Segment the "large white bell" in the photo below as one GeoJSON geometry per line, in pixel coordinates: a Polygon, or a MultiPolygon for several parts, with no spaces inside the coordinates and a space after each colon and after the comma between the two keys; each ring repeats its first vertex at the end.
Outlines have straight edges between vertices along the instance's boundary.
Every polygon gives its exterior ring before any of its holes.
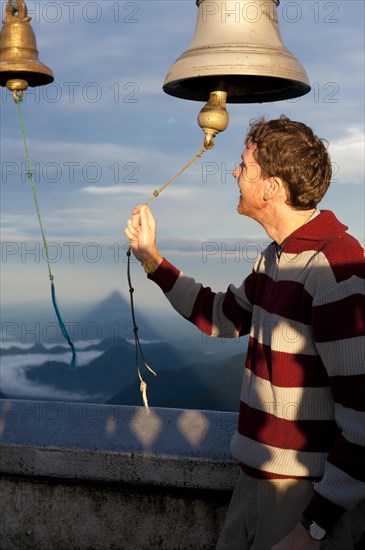
{"type": "Polygon", "coordinates": [[[162,89],[168,94],[184,99],[207,101],[211,92],[219,90],[227,93],[226,102],[231,103],[251,103],[283,100],[300,96],[310,92],[308,77],[303,67],[284,45],[280,35],[277,14],[278,0],[197,0],[198,12],[195,34],[189,47],[170,67],[162,89]]]}

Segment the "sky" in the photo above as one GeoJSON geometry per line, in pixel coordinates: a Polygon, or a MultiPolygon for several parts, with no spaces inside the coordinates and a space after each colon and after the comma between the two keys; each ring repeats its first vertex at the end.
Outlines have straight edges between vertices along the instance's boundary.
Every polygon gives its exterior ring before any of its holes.
{"type": "MultiPolygon", "coordinates": [[[[125,224],[134,206],[144,202],[183,167],[201,148],[204,137],[196,118],[204,103],[175,98],[163,93],[162,86],[169,68],[188,47],[194,33],[198,10],[194,0],[76,1],[29,1],[27,7],[36,36],[40,60],[53,70],[55,81],[46,87],[27,89],[21,109],[43,225],[49,248],[59,305],[65,319],[94,305],[116,290],[128,300],[125,224]]],[[[149,204],[158,222],[158,248],[167,258],[187,273],[215,290],[225,290],[229,283],[239,284],[252,268],[254,260],[270,239],[255,221],[237,215],[238,189],[231,173],[240,159],[245,134],[250,120],[263,115],[273,119],[283,114],[310,125],[317,135],[328,140],[334,175],[330,189],[320,206],[333,211],[358,240],[365,242],[364,156],[364,0],[316,1],[312,0],[282,1],[277,9],[281,36],[285,45],[305,67],[312,90],[302,98],[271,103],[227,106],[230,118],[229,127],[215,138],[215,147],[149,204]]],[[[2,328],[11,319],[31,313],[34,320],[41,311],[52,312],[47,268],[30,184],[26,176],[25,155],[16,107],[9,91],[1,88],[1,278],[2,328]]],[[[139,263],[132,261],[136,305],[151,318],[170,310],[160,290],[147,280],[139,263]]],[[[2,15],[6,1],[1,1],[2,15]]]]}

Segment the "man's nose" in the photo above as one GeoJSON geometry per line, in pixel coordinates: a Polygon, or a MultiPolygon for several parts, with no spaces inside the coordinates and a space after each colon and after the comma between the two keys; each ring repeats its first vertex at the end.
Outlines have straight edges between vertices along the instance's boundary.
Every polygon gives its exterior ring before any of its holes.
{"type": "Polygon", "coordinates": [[[239,166],[237,166],[232,172],[233,177],[236,179],[238,178],[239,174],[239,166]]]}

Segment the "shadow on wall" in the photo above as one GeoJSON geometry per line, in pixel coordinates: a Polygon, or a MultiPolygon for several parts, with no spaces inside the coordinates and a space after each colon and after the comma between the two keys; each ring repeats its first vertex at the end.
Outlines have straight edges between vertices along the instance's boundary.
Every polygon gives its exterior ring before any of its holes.
{"type": "Polygon", "coordinates": [[[230,460],[229,443],[237,421],[237,414],[233,413],[175,409],[166,409],[152,408],[149,415],[144,408],[127,406],[33,401],[14,401],[2,400],[1,405],[0,435],[3,443],[91,450],[117,451],[130,454],[137,453],[145,453],[166,456],[192,457],[230,460]]]}

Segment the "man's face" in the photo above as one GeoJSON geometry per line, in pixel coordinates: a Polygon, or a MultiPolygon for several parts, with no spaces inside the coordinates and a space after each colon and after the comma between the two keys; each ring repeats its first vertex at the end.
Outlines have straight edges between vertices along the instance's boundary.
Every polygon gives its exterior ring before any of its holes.
{"type": "Polygon", "coordinates": [[[237,207],[237,211],[239,214],[249,216],[257,220],[257,213],[265,206],[264,195],[264,190],[269,178],[262,178],[262,171],[259,165],[256,161],[253,154],[256,148],[255,144],[249,143],[247,147],[242,154],[242,162],[232,173],[236,180],[240,191],[240,196],[239,203],[237,207]]]}

